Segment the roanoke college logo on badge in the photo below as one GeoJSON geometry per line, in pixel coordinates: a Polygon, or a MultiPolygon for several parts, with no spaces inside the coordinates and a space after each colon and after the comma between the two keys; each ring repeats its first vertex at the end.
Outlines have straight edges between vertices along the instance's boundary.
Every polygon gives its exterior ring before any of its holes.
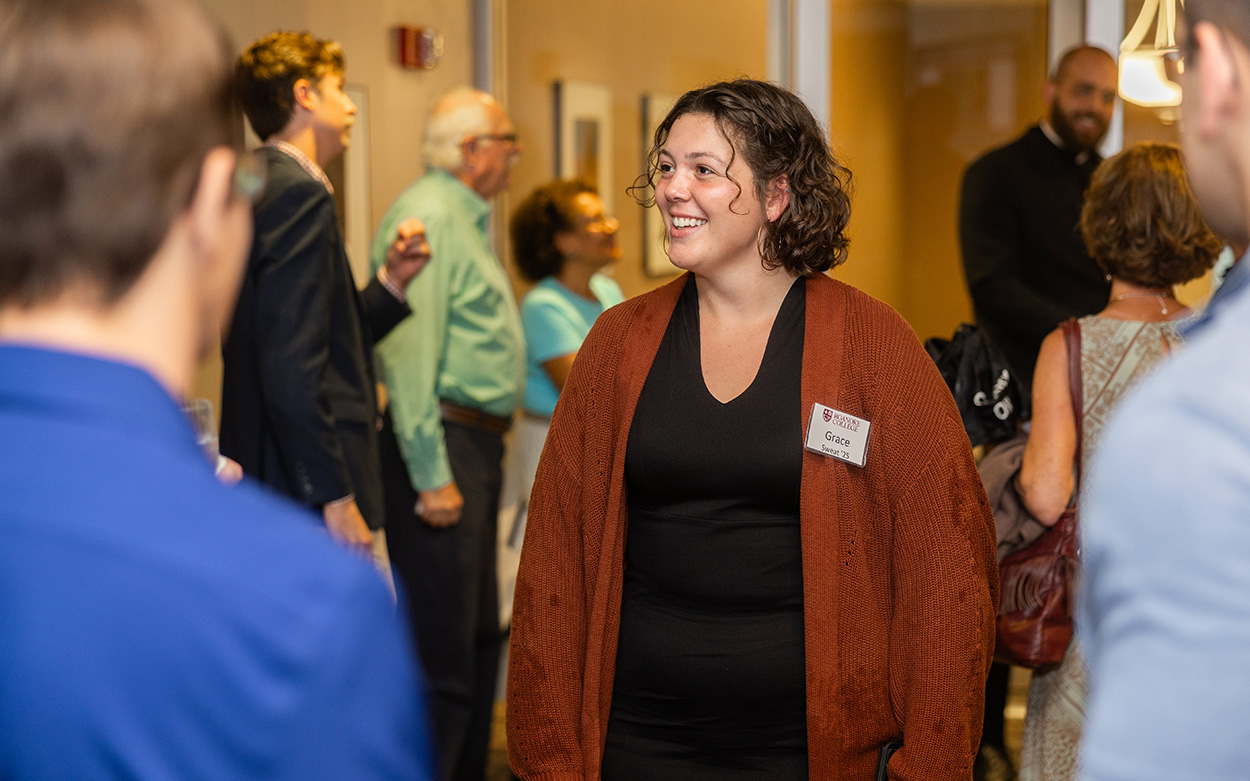
{"type": "Polygon", "coordinates": [[[827,408],[822,411],[822,415],[824,422],[828,423],[832,418],[832,410],[827,408]]]}

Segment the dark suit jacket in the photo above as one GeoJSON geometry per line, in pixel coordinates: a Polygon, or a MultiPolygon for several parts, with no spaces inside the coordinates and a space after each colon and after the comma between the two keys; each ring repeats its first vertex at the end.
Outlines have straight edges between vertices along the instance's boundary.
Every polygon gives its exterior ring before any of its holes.
{"type": "Polygon", "coordinates": [[[1107,304],[1110,287],[1101,270],[1087,254],[1078,227],[1085,189],[1101,158],[1095,153],[1078,166],[1072,153],[1057,148],[1036,124],[1016,141],[988,153],[970,165],[963,179],[960,203],[959,226],[963,263],[979,329],[999,348],[1028,396],[1038,351],[1044,337],[1066,319],[1096,312],[1107,304]]]}
{"type": "Polygon", "coordinates": [[[354,492],[359,507],[371,529],[383,525],[384,509],[378,450],[379,419],[371,357],[373,343],[411,312],[374,278],[362,292],[356,289],[338,225],[333,197],[290,156],[276,149],[260,149],[268,171],[267,189],[256,206],[253,246],[232,324],[223,344],[224,372],[220,445],[223,453],[239,462],[247,474],[313,509],[354,492]]]}

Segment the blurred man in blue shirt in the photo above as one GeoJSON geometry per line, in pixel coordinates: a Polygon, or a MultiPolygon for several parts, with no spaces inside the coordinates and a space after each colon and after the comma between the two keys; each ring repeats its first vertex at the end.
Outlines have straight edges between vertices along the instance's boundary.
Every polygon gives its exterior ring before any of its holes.
{"type": "MultiPolygon", "coordinates": [[[[1089,669],[1090,690],[1080,777],[1092,781],[1160,781],[1250,778],[1250,668],[1245,661],[1250,642],[1250,339],[1250,300],[1242,280],[1227,280],[1187,347],[1121,405],[1106,431],[1093,463],[1080,518],[1084,563],[1078,620],[1089,669]]],[[[1211,228],[1234,246],[1246,247],[1250,236],[1250,4],[1242,0],[1188,0],[1179,36],[1184,112],[1179,135],[1191,184],[1211,228]]]]}
{"type": "Polygon", "coordinates": [[[179,403],[191,387],[195,368],[233,304],[251,232],[251,200],[263,183],[234,145],[241,123],[230,107],[230,48],[216,26],[184,0],[6,0],[0,4],[0,399],[0,779],[184,778],[354,779],[429,778],[430,763],[422,687],[386,588],[367,562],[336,548],[314,517],[247,484],[228,488],[217,482],[179,403]]]}

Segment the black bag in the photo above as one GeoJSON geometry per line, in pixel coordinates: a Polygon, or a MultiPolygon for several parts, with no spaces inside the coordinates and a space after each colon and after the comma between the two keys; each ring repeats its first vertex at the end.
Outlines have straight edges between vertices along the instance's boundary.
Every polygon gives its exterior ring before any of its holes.
{"type": "Polygon", "coordinates": [[[973,447],[1007,439],[1016,434],[1017,424],[1023,411],[1024,395],[1014,375],[995,347],[972,325],[961,323],[950,340],[936,337],[925,340],[924,346],[952,393],[964,424],[965,430],[973,447]]]}

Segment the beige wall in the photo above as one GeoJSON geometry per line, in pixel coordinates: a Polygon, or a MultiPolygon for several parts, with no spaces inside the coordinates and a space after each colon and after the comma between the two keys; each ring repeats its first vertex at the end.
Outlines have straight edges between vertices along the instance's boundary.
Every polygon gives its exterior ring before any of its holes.
{"type": "MultiPolygon", "coordinates": [[[[624,191],[641,169],[641,96],[649,91],[678,95],[693,87],[716,80],[740,76],[765,77],[767,4],[761,0],[697,0],[676,11],[671,4],[655,1],[571,3],[564,0],[495,0],[503,56],[494,69],[506,81],[498,86],[519,130],[524,152],[517,165],[511,193],[497,200],[497,212],[505,218],[524,195],[554,175],[552,82],[569,79],[611,89],[614,145],[611,151],[616,212],[621,222],[623,257],[615,273],[627,294],[636,295],[673,277],[648,278],[642,270],[641,210],[624,191]]],[[[428,105],[441,93],[457,85],[471,83],[473,72],[472,0],[385,0],[347,4],[338,0],[275,0],[262,4],[249,0],[204,0],[210,11],[224,22],[238,48],[275,29],[305,30],[342,41],[347,59],[347,82],[368,89],[372,225],[377,223],[395,196],[421,172],[420,135],[428,105]],[[392,28],[399,24],[436,26],[445,36],[445,56],[432,71],[406,71],[394,64],[392,28]]],[[[196,393],[217,401],[220,387],[220,356],[214,355],[203,365],[196,393]]],[[[511,266],[502,217],[495,222],[506,265],[511,266]]],[[[527,286],[514,276],[519,294],[527,286]]]]}
{"type": "Polygon", "coordinates": [[[833,275],[900,309],[904,302],[904,253],[907,216],[904,207],[905,184],[903,167],[904,135],[904,58],[898,55],[906,50],[906,4],[887,0],[832,0],[832,94],[830,124],[835,153],[852,172],[854,193],[849,231],[851,246],[847,261],[833,275]]]}
{"type": "MultiPolygon", "coordinates": [[[[832,141],[838,158],[853,171],[855,184],[848,261],[834,275],[897,307],[922,336],[950,334],[959,322],[972,319],[957,244],[958,182],[967,163],[986,149],[1013,137],[1041,114],[1040,94],[1045,72],[1046,0],[987,0],[983,3],[924,0],[832,0],[832,141]]],[[[624,256],[615,273],[627,294],[634,295],[667,280],[648,277],[641,271],[641,211],[624,191],[641,166],[640,97],[648,91],[676,94],[709,81],[737,76],[766,77],[767,3],[759,1],[699,2],[682,6],[681,19],[699,19],[698,29],[672,22],[672,6],[649,0],[630,3],[569,3],[562,0],[512,0],[508,4],[504,64],[509,106],[527,149],[516,170],[511,196],[500,201],[506,213],[532,188],[554,176],[551,82],[561,79],[599,84],[613,90],[615,207],[621,220],[624,256]]]]}
{"type": "MultiPolygon", "coordinates": [[[[504,68],[508,106],[526,150],[516,166],[511,194],[499,202],[500,210],[508,214],[525,195],[555,175],[552,83],[560,79],[608,87],[612,94],[613,147],[612,151],[615,209],[621,225],[623,256],[614,273],[627,295],[637,295],[673,277],[649,278],[642,271],[641,210],[624,190],[641,171],[641,100],[643,93],[658,92],[675,96],[709,82],[741,76],[766,78],[767,3],[762,0],[695,0],[678,5],[657,0],[570,3],[565,0],[511,0],[507,2],[504,68]]],[[[525,287],[517,280],[518,292],[525,287]]]]}
{"type": "MultiPolygon", "coordinates": [[[[854,172],[850,259],[834,274],[898,308],[922,337],[950,334],[958,323],[972,319],[957,245],[958,184],[966,164],[992,146],[1008,141],[1041,115],[1046,33],[1046,0],[832,0],[831,135],[836,155],[854,172]]],[[[568,80],[606,87],[612,94],[614,196],[624,254],[614,273],[628,295],[639,294],[673,277],[647,277],[642,268],[641,210],[624,190],[641,170],[643,93],[679,94],[703,83],[740,76],[766,78],[767,3],[762,0],[692,0],[679,10],[658,0],[571,3],[566,0],[496,0],[500,54],[494,71],[525,148],[515,170],[512,191],[497,201],[498,242],[511,269],[505,219],[523,196],[554,176],[553,81],[568,80]]],[[[446,89],[472,81],[472,0],[387,0],[350,4],[334,0],[205,0],[210,10],[223,20],[239,47],[273,29],[304,29],[343,41],[348,61],[348,83],[368,89],[372,224],[376,224],[397,193],[421,172],[419,137],[429,103],[446,89]],[[394,25],[434,25],[445,35],[445,57],[433,71],[407,71],[394,64],[394,25]]],[[[200,383],[201,395],[217,399],[220,362],[208,362],[200,383]]],[[[513,275],[518,294],[527,286],[513,275]]]]}
{"type": "Polygon", "coordinates": [[[957,218],[960,179],[968,163],[992,147],[1008,141],[1041,116],[1046,52],[1046,0],[986,0],[982,2],[927,0],[832,0],[832,134],[835,150],[855,175],[856,190],[850,227],[852,245],[848,263],[834,274],[897,308],[922,338],[948,335],[972,317],[958,245],[957,218]]]}
{"type": "Polygon", "coordinates": [[[337,0],[203,0],[208,8],[227,26],[238,50],[264,34],[278,29],[307,30],[317,36],[341,41],[346,55],[348,84],[366,87],[370,100],[369,141],[371,152],[371,222],[376,225],[393,198],[421,172],[420,135],[426,112],[433,99],[452,87],[472,82],[472,22],[470,0],[379,0],[375,2],[344,2],[337,0]],[[398,25],[431,26],[441,31],[445,40],[445,56],[433,70],[404,70],[396,62],[393,28],[398,25]]]}

